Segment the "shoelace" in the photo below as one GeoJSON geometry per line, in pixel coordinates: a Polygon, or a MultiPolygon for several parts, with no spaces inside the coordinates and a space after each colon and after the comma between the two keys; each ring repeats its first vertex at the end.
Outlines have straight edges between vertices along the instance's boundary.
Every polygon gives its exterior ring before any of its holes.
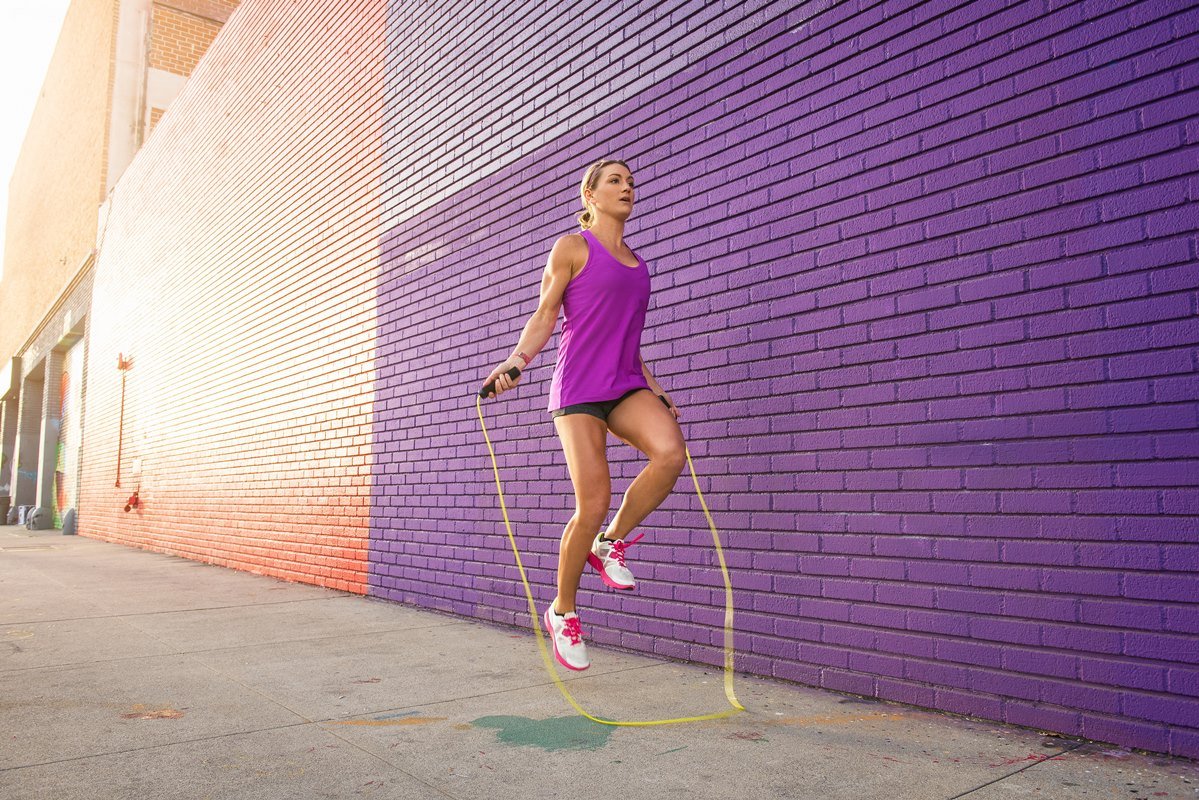
{"type": "Polygon", "coordinates": [[[616,560],[621,567],[625,567],[625,552],[627,548],[642,538],[645,534],[640,534],[629,541],[621,540],[616,540],[611,542],[611,551],[610,556],[616,560]]]}
{"type": "Polygon", "coordinates": [[[563,633],[569,637],[572,645],[576,645],[580,644],[583,633],[579,619],[577,616],[565,620],[563,633]]]}

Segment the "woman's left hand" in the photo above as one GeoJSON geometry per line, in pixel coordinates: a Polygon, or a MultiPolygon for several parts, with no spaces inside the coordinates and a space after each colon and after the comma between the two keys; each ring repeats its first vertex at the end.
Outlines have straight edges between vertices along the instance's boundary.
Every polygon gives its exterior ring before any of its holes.
{"type": "Polygon", "coordinates": [[[680,415],[679,410],[667,394],[663,392],[659,394],[660,399],[664,402],[673,415],[677,421],[680,415]]]}

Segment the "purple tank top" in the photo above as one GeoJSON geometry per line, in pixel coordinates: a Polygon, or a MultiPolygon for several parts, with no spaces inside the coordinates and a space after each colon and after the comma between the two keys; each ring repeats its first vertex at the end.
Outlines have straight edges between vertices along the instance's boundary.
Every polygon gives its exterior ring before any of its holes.
{"type": "Polygon", "coordinates": [[[612,400],[635,388],[649,388],[640,366],[639,349],[650,293],[650,280],[647,263],[638,256],[636,268],[620,263],[587,229],[581,232],[588,243],[588,257],[583,269],[568,283],[563,296],[564,321],[550,390],[548,410],[552,411],[572,404],[612,400]]]}

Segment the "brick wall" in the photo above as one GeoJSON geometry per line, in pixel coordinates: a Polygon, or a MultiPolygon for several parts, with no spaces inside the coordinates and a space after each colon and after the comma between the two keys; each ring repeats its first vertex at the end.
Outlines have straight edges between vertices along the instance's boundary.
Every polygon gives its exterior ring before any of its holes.
{"type": "MultiPolygon", "coordinates": [[[[96,242],[97,207],[107,194],[110,133],[120,3],[115,0],[76,0],[70,6],[10,183],[3,276],[0,286],[0,359],[15,354],[66,286],[96,242]]],[[[149,67],[187,76],[238,4],[235,0],[172,0],[154,4],[150,32],[149,67]]],[[[147,134],[157,123],[164,109],[147,109],[147,134]]],[[[130,76],[145,82],[146,75],[130,76]]]]}
{"type": "Polygon", "coordinates": [[[104,192],[108,111],[115,9],[115,0],[76,0],[70,5],[16,164],[10,180],[3,273],[0,288],[0,359],[15,355],[77,272],[94,245],[97,231],[96,212],[104,192]]]}
{"type": "MultiPolygon", "coordinates": [[[[380,288],[372,593],[504,623],[529,624],[470,393],[513,345],[535,305],[542,267],[553,240],[572,229],[582,168],[597,156],[625,157],[637,178],[640,196],[626,239],[650,264],[654,292],[641,352],[683,410],[683,429],[725,544],[736,593],[738,668],[836,689],[1174,753],[1199,754],[1196,439],[1196,207],[1196,10],[1173,4],[990,2],[685,4],[672,11],[652,3],[512,7],[502,54],[488,16],[462,15],[444,40],[429,40],[443,19],[397,14],[391,31],[388,223],[380,288]]],[[[721,663],[721,580],[702,513],[685,475],[633,550],[638,591],[616,596],[588,572],[579,600],[592,640],[712,664],[721,663]]],[[[540,606],[552,599],[557,540],[573,508],[571,485],[545,406],[557,339],[551,340],[517,391],[487,405],[514,528],[540,606]]],[[[614,440],[610,455],[617,499],[643,462],[614,440]]]]}
{"type": "MultiPolygon", "coordinates": [[[[1199,756],[1196,544],[1196,210],[1195,9],[1160,3],[822,3],[511,5],[503,48],[483,5],[449,18],[439,7],[337,2],[286,5],[249,0],[229,24],[121,183],[98,264],[90,344],[82,519],[84,534],[507,623],[528,624],[471,396],[532,313],[548,247],[572,226],[582,167],[604,154],[628,159],[641,187],[627,241],[650,263],[654,293],[641,352],[683,410],[683,429],[724,542],[736,592],[739,668],[750,672],[1173,753],[1199,756]],[[132,354],[124,445],[140,459],[144,511],[126,516],[111,482],[119,388],[115,353],[132,354]]],[[[593,641],[718,664],[722,593],[703,515],[684,477],[634,549],[638,591],[619,597],[588,576],[579,601],[593,641]]],[[[556,338],[515,393],[486,405],[516,534],[540,605],[551,599],[557,540],[573,506],[564,462],[545,407],[556,338]]],[[[629,448],[610,450],[617,497],[642,465],[629,448]]]]}
{"type": "Polygon", "coordinates": [[[220,23],[225,23],[240,4],[240,0],[155,0],[154,5],[159,8],[170,9],[220,23]]]}
{"type": "Polygon", "coordinates": [[[101,157],[101,175],[100,198],[104,198],[119,177],[118,170],[111,170],[111,156],[114,150],[114,143],[112,139],[113,107],[117,93],[118,67],[118,43],[122,0],[110,0],[107,4],[109,28],[106,35],[106,45],[108,57],[105,90],[106,95],[105,124],[101,157]]]}
{"type": "Polygon", "coordinates": [[[159,108],[151,108],[150,111],[148,128],[151,133],[165,113],[165,109],[159,108]]]}
{"type": "Polygon", "coordinates": [[[278,11],[276,3],[256,3],[231,18],[219,40],[114,190],[96,271],[90,334],[80,516],[80,533],[241,569],[358,592],[365,589],[376,267],[382,96],[383,11],[379,3],[324,2],[278,11]],[[120,352],[134,361],[126,377],[124,427],[120,425],[121,377],[116,367],[120,352]],[[128,496],[140,486],[141,509],[127,514],[122,509],[128,496]],[[122,449],[121,488],[115,487],[118,444],[122,449]]]}
{"type": "Polygon", "coordinates": [[[161,69],[180,75],[189,76],[221,28],[221,23],[196,14],[178,10],[167,4],[154,3],[150,28],[149,67],[153,69],[161,69]]]}

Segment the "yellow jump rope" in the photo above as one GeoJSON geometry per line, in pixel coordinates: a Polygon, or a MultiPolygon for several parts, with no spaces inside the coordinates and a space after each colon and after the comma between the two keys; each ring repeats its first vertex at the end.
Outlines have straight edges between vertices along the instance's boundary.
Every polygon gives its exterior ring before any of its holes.
{"type": "MultiPolygon", "coordinates": [[[[696,716],[640,721],[622,721],[600,718],[589,713],[574,699],[555,669],[546,644],[534,598],[522,564],[505,503],[495,453],[486,429],[481,404],[482,399],[493,390],[493,384],[488,384],[475,398],[480,423],[491,458],[499,500],[507,532],[526,594],[533,628],[545,666],[563,696],[581,715],[597,723],[615,726],[650,726],[701,721],[728,717],[745,710],[734,694],[733,596],[727,568],[716,527],[702,495],[689,450],[685,451],[696,493],[709,525],[722,574],[725,590],[724,641],[724,688],[726,697],[732,709],[696,716]]],[[[519,371],[514,367],[508,372],[514,379],[519,375],[519,371]]]]}

